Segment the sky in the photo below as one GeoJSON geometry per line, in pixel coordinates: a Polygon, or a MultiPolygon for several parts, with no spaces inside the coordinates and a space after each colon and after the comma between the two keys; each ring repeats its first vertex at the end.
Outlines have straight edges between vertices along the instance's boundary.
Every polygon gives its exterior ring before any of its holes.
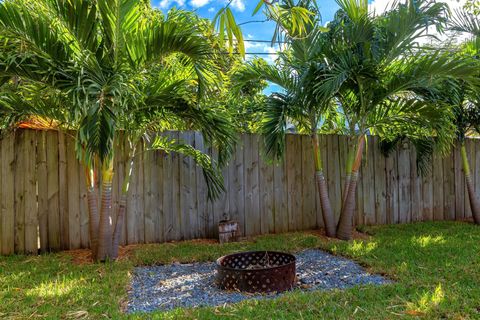
{"type": "MultiPolygon", "coordinates": [[[[244,37],[246,39],[245,46],[247,54],[247,59],[254,57],[253,53],[269,53],[268,55],[262,54],[261,57],[272,63],[276,57],[275,52],[279,49],[266,42],[253,42],[253,40],[261,40],[268,41],[272,39],[275,25],[273,22],[255,22],[267,19],[261,12],[254,16],[252,14],[259,0],[233,0],[230,6],[238,24],[250,22],[241,26],[244,37]]],[[[196,11],[200,16],[211,19],[215,16],[219,9],[226,5],[229,0],[151,0],[153,6],[160,9],[165,12],[174,7],[181,9],[196,11]]],[[[317,0],[321,15],[323,25],[332,19],[338,7],[337,3],[333,0],[317,0]]],[[[369,0],[369,10],[378,14],[383,13],[394,2],[391,0],[369,0]]],[[[446,2],[452,10],[459,9],[465,4],[466,0],[437,0],[437,2],[446,2]]],[[[266,89],[267,94],[279,88],[271,86],[266,89]]],[[[448,34],[442,37],[446,41],[448,34]]],[[[407,1],[405,0],[398,0],[401,2],[407,1]]],[[[430,30],[431,33],[436,31],[430,30]]]]}
{"type": "MultiPolygon", "coordinates": [[[[268,61],[272,61],[275,57],[276,48],[272,48],[270,43],[254,42],[250,40],[264,40],[268,41],[272,39],[275,25],[273,22],[253,22],[241,26],[245,39],[250,41],[245,41],[246,53],[271,53],[271,55],[260,55],[268,61]]],[[[189,10],[197,11],[200,16],[212,19],[215,15],[228,1],[224,0],[152,0],[152,5],[164,11],[166,11],[173,7],[189,10]]],[[[252,14],[259,0],[233,0],[230,6],[234,14],[238,24],[253,21],[262,21],[267,18],[260,12],[253,16],[252,14]]],[[[321,12],[323,23],[331,20],[338,6],[334,0],[320,0],[318,2],[321,12]]]]}

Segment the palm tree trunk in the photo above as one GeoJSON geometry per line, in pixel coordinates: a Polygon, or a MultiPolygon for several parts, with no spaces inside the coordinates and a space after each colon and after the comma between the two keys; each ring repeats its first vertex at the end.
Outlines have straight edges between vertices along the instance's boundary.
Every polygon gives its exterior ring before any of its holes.
{"type": "Polygon", "coordinates": [[[347,153],[346,173],[344,189],[342,203],[342,212],[347,198],[352,175],[352,168],[354,160],[355,154],[353,148],[349,148],[348,155],[347,153]]]}
{"type": "Polygon", "coordinates": [[[118,211],[114,230],[112,240],[112,253],[111,255],[112,259],[117,259],[121,233],[122,233],[124,216],[126,211],[127,198],[130,182],[130,178],[132,174],[133,166],[133,159],[135,152],[135,148],[132,148],[132,152],[130,154],[130,158],[127,164],[127,171],[126,169],[127,174],[123,182],[122,188],[122,192],[120,197],[118,211]]]}
{"type": "Polygon", "coordinates": [[[112,208],[112,191],[113,169],[113,162],[111,159],[108,164],[103,166],[102,171],[102,184],[101,207],[100,212],[98,249],[96,259],[98,261],[105,261],[110,258],[112,241],[112,234],[111,236],[112,228],[111,210],[112,208]]]}
{"type": "Polygon", "coordinates": [[[312,136],[312,142],[314,150],[315,170],[315,178],[319,195],[326,235],[329,237],[335,237],[335,224],[334,217],[329,198],[328,194],[328,190],[324,175],[319,144],[318,137],[315,132],[312,136]]]}
{"type": "Polygon", "coordinates": [[[344,207],[340,217],[340,219],[337,230],[337,238],[344,240],[349,240],[352,238],[353,226],[353,219],[355,207],[356,186],[358,179],[358,173],[361,163],[365,141],[365,137],[363,134],[359,139],[356,154],[355,160],[352,167],[351,179],[349,184],[349,188],[347,194],[344,207]]]}
{"type": "Polygon", "coordinates": [[[480,224],[480,204],[475,192],[474,188],[468,160],[467,155],[465,144],[463,141],[461,147],[461,152],[463,165],[468,193],[470,205],[473,217],[475,224],[480,224]]]}
{"type": "Polygon", "coordinates": [[[96,185],[95,181],[94,172],[92,169],[87,169],[86,176],[88,184],[87,193],[88,208],[89,218],[89,226],[90,246],[92,253],[92,258],[95,259],[97,254],[98,244],[98,235],[99,221],[98,202],[98,198],[96,185]]]}

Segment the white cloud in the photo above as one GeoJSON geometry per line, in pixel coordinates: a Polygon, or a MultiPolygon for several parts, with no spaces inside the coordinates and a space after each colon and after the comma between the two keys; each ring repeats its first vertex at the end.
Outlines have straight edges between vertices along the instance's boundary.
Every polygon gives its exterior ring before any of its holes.
{"type": "MultiPolygon", "coordinates": [[[[427,34],[434,37],[425,37],[419,41],[422,43],[433,43],[449,41],[453,41],[458,43],[466,39],[467,35],[447,33],[439,34],[433,25],[427,29],[427,34]],[[437,37],[438,41],[433,38],[437,37]]],[[[387,0],[373,0],[369,5],[369,11],[375,15],[379,15],[391,9],[395,1],[387,0]]],[[[435,2],[442,3],[446,3],[449,7],[452,13],[462,8],[465,4],[467,0],[438,0],[435,2]]],[[[406,0],[400,0],[399,3],[406,3],[406,0]]]]}
{"type": "MultiPolygon", "coordinates": [[[[373,0],[369,5],[369,12],[373,12],[377,15],[379,15],[392,8],[392,7],[396,2],[397,1],[387,0],[373,0]]],[[[445,3],[449,6],[452,11],[452,12],[463,7],[465,5],[466,1],[467,0],[438,0],[435,2],[441,3],[445,3]]],[[[399,3],[406,3],[406,0],[400,0],[399,3]]]]}
{"type": "Polygon", "coordinates": [[[209,13],[211,13],[215,11],[215,8],[214,7],[210,7],[208,10],[209,13]]]}
{"type": "Polygon", "coordinates": [[[159,6],[155,6],[158,7],[161,9],[167,9],[174,3],[176,3],[180,7],[185,5],[185,0],[161,0],[158,5],[159,6]]]}
{"type": "Polygon", "coordinates": [[[245,11],[245,5],[244,0],[233,0],[230,5],[233,8],[241,12],[245,11]]]}
{"type": "Polygon", "coordinates": [[[191,0],[190,3],[191,6],[195,8],[199,8],[204,6],[206,5],[211,1],[209,0],[191,0]]]}

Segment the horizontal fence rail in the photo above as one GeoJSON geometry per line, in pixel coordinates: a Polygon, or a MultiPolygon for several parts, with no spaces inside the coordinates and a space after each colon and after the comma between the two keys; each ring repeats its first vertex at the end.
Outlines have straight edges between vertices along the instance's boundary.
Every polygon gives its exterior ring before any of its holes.
{"type": "MultiPolygon", "coordinates": [[[[226,192],[212,203],[207,201],[207,191],[202,172],[191,159],[174,153],[169,154],[159,151],[137,153],[133,169],[121,244],[156,243],[174,240],[218,237],[218,221],[230,218],[239,222],[241,233],[245,236],[312,229],[322,227],[321,209],[315,187],[312,148],[309,136],[288,135],[286,141],[286,155],[281,163],[271,164],[264,159],[259,135],[243,134],[229,164],[223,171],[226,192]]],[[[0,184],[0,250],[1,254],[30,253],[89,247],[88,220],[85,173],[76,158],[73,134],[66,132],[20,129],[3,137],[0,142],[1,167],[0,184]]],[[[464,219],[472,217],[462,169],[460,152],[456,147],[448,157],[434,156],[429,173],[423,176],[417,172],[415,150],[406,142],[386,157],[380,153],[376,137],[369,137],[358,184],[355,223],[368,225],[405,223],[419,221],[464,219]]],[[[320,137],[325,174],[334,211],[338,220],[341,207],[347,150],[346,136],[329,135],[320,137]]],[[[480,189],[480,141],[469,138],[466,143],[476,190],[480,189]]],[[[194,132],[169,132],[170,137],[181,139],[214,156],[215,151],[205,147],[201,134],[194,132]]],[[[122,178],[125,173],[126,151],[115,156],[114,198],[117,202],[122,178]]],[[[113,213],[118,205],[115,201],[113,213]]]]}

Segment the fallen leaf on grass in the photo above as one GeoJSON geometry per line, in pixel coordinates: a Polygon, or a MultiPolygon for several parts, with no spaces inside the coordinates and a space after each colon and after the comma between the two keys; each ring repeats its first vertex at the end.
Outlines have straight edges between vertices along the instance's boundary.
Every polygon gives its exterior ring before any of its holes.
{"type": "Polygon", "coordinates": [[[420,311],[414,310],[408,310],[405,312],[407,315],[416,316],[421,316],[425,315],[425,313],[420,311]]]}

